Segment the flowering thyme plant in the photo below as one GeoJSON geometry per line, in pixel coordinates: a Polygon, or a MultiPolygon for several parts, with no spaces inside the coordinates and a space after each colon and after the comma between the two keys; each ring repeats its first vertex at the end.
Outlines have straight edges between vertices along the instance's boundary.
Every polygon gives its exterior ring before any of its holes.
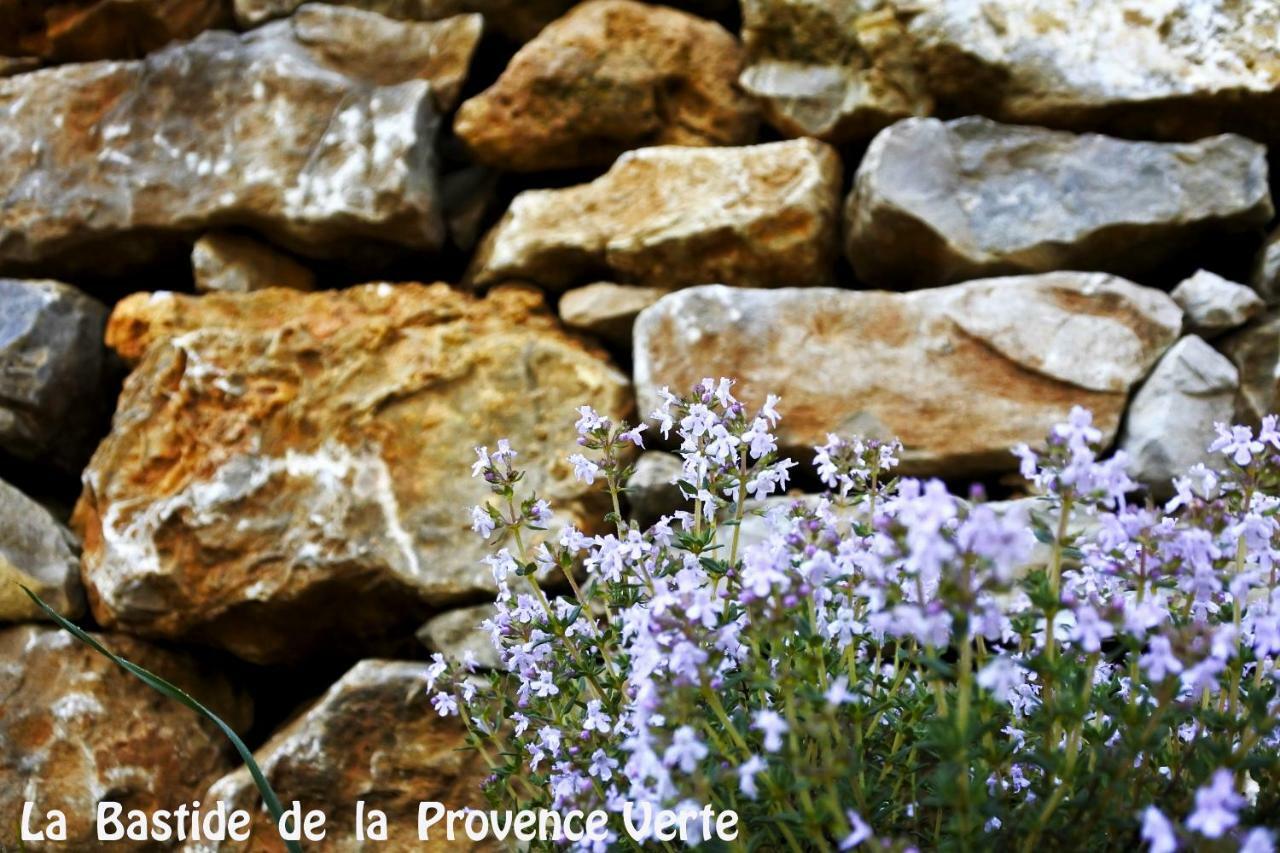
{"type": "Polygon", "coordinates": [[[496,614],[487,624],[502,667],[485,678],[436,657],[430,684],[439,713],[464,717],[474,745],[492,768],[486,792],[498,808],[608,811],[608,838],[576,842],[590,849],[670,848],[677,843],[622,829],[626,807],[735,810],[742,824],[735,840],[705,840],[711,849],[790,850],[876,848],[1104,849],[1133,847],[1271,850],[1280,815],[1279,653],[1280,603],[1276,559],[1280,437],[1273,416],[1259,430],[1219,427],[1220,468],[1190,470],[1166,506],[1132,502],[1122,454],[1100,461],[1100,434],[1082,408],[1051,432],[1043,451],[1015,450],[1039,497],[1003,504],[960,500],[939,482],[895,477],[899,444],[831,436],[814,460],[827,494],[767,511],[763,536],[742,536],[749,501],[785,489],[792,462],[778,458],[776,397],[754,412],[733,397],[731,382],[704,380],[684,399],[668,393],[652,418],[660,435],[678,441],[687,509],[642,530],[624,519],[618,500],[644,431],[580,409],[581,452],[571,460],[580,479],[599,483],[612,499],[614,533],[591,537],[573,529],[547,536],[548,505],[522,491],[515,450],[479,450],[474,472],[491,486],[493,499],[473,512],[475,531],[496,543],[490,563],[499,591],[496,614]],[[552,595],[540,581],[558,572],[571,584],[567,595],[552,595]]]}

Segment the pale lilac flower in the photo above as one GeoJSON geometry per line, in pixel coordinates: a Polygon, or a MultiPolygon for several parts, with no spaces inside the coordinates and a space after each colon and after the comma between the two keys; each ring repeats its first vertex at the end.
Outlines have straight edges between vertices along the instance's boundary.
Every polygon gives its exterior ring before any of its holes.
{"type": "Polygon", "coordinates": [[[581,454],[575,453],[569,457],[569,462],[573,465],[575,478],[580,481],[589,484],[594,483],[595,479],[599,472],[599,466],[581,454]]]}
{"type": "Polygon", "coordinates": [[[756,776],[767,768],[767,764],[760,756],[753,754],[736,769],[739,781],[739,787],[743,795],[753,800],[759,795],[756,783],[756,776]]]}
{"type": "Polygon", "coordinates": [[[1247,834],[1239,849],[1241,853],[1274,853],[1275,849],[1273,836],[1268,830],[1262,827],[1256,827],[1247,834]]]}
{"type": "Polygon", "coordinates": [[[599,778],[604,782],[611,780],[615,769],[619,766],[619,762],[610,756],[602,749],[598,749],[593,752],[589,769],[589,775],[599,778]]]}
{"type": "Polygon", "coordinates": [[[1165,636],[1157,634],[1151,637],[1148,646],[1148,651],[1140,657],[1139,663],[1144,672],[1154,681],[1158,682],[1170,675],[1176,675],[1182,672],[1183,665],[1173,652],[1170,640],[1165,636]]]}
{"type": "Polygon", "coordinates": [[[471,513],[472,517],[472,530],[485,539],[489,538],[495,528],[495,522],[486,508],[478,505],[472,507],[471,513]]]}
{"type": "Polygon", "coordinates": [[[611,727],[611,717],[602,711],[602,704],[600,700],[593,699],[588,701],[584,720],[582,726],[584,731],[589,732],[594,730],[602,734],[607,734],[611,727]]]}
{"type": "Polygon", "coordinates": [[[644,448],[644,443],[641,435],[647,428],[647,424],[640,424],[618,435],[619,440],[630,443],[639,448],[644,448]]]}
{"type": "Polygon", "coordinates": [[[1026,673],[1021,667],[1008,657],[1001,655],[995,657],[978,671],[976,679],[979,686],[990,691],[1000,702],[1007,702],[1014,696],[1014,690],[1026,682],[1026,673]]]}
{"type": "Polygon", "coordinates": [[[858,702],[859,698],[857,694],[848,690],[848,676],[841,675],[834,680],[825,693],[826,702],[833,707],[838,707],[844,704],[850,704],[858,702]]]}
{"type": "Polygon", "coordinates": [[[1209,838],[1219,838],[1238,823],[1237,813],[1245,804],[1244,798],[1235,791],[1231,772],[1226,769],[1219,769],[1214,772],[1210,783],[1197,789],[1195,796],[1195,809],[1186,821],[1187,827],[1209,838]]]}
{"type": "Polygon", "coordinates": [[[1114,635],[1114,630],[1110,624],[1102,620],[1092,606],[1086,605],[1075,609],[1075,626],[1071,635],[1072,640],[1078,642],[1083,650],[1090,653],[1095,653],[1100,651],[1102,641],[1114,635]]]}
{"type": "Polygon", "coordinates": [[[840,842],[839,849],[846,850],[854,849],[871,837],[872,833],[871,829],[856,811],[851,809],[846,811],[846,816],[851,827],[851,832],[840,842]]]}
{"type": "Polygon", "coordinates": [[[445,717],[458,714],[458,706],[455,698],[450,694],[443,692],[438,692],[431,698],[431,704],[440,716],[445,717]]]}
{"type": "Polygon", "coordinates": [[[765,750],[769,752],[776,752],[781,748],[782,744],[781,736],[789,730],[789,726],[777,712],[769,709],[764,709],[754,712],[751,728],[761,731],[764,738],[763,743],[765,750]]]}
{"type": "Polygon", "coordinates": [[[687,774],[692,773],[700,762],[706,757],[709,751],[697,736],[696,731],[690,726],[686,725],[680,727],[674,732],[671,745],[667,748],[663,756],[663,763],[668,766],[676,766],[683,772],[687,774]]]}
{"type": "Polygon", "coordinates": [[[1229,426],[1215,422],[1214,427],[1218,436],[1207,449],[1212,453],[1220,452],[1241,467],[1249,465],[1254,456],[1265,451],[1265,445],[1255,440],[1252,431],[1246,426],[1229,426]]]}
{"type": "Polygon", "coordinates": [[[1178,848],[1175,829],[1173,825],[1156,806],[1152,805],[1143,810],[1142,819],[1141,838],[1149,844],[1149,853],[1172,853],[1178,848]]]}

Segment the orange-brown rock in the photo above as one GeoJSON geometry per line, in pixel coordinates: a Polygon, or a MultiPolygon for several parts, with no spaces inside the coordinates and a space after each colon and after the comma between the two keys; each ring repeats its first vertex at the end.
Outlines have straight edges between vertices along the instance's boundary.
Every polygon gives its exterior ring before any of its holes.
{"type": "Polygon", "coordinates": [[[195,242],[192,253],[192,268],[196,290],[203,292],[247,292],[276,287],[307,291],[314,289],[315,277],[311,270],[287,255],[252,237],[240,233],[219,231],[206,234],[195,242]]]}
{"type": "Polygon", "coordinates": [[[371,284],[340,291],[305,293],[274,289],[245,294],[135,295],[119,303],[108,326],[108,343],[136,368],[124,386],[114,424],[85,473],[85,488],[73,520],[84,536],[84,572],[91,605],[100,623],[139,633],[216,644],[255,662],[299,658],[320,646],[367,647],[416,627],[433,609],[490,595],[494,589],[480,540],[469,531],[469,507],[491,497],[483,484],[469,477],[474,447],[509,437],[528,473],[525,485],[551,501],[558,522],[599,523],[598,493],[577,482],[565,457],[576,448],[571,407],[586,401],[617,417],[630,408],[629,384],[603,356],[561,330],[534,291],[501,288],[483,301],[442,286],[371,284]]]}
{"type": "Polygon", "coordinates": [[[205,30],[230,24],[230,3],[226,0],[40,0],[0,0],[0,53],[36,56],[52,62],[79,62],[103,59],[138,58],[175,40],[190,39],[205,30]]]}
{"type": "MultiPolygon", "coordinates": [[[[231,746],[222,732],[195,712],[160,694],[62,630],[46,626],[27,625],[0,628],[0,848],[35,851],[101,850],[93,822],[98,801],[109,800],[149,813],[197,800],[205,784],[234,767],[231,746]],[[52,808],[65,812],[67,840],[15,844],[24,802],[29,800],[40,819],[52,808]]],[[[249,727],[252,704],[225,679],[189,655],[165,650],[127,636],[110,634],[97,637],[109,649],[185,689],[241,733],[249,727]]],[[[122,841],[108,846],[119,850],[157,849],[159,845],[122,841]]]]}
{"type": "MultiPolygon", "coordinates": [[[[305,846],[310,852],[329,853],[375,849],[392,853],[497,850],[489,842],[448,841],[435,831],[425,843],[417,836],[418,802],[437,801],[452,809],[489,808],[480,786],[488,771],[477,752],[463,750],[465,730],[457,717],[440,718],[429,703],[427,664],[367,659],[354,666],[305,713],[271,738],[254,756],[283,803],[299,801],[304,809],[319,809],[327,815],[325,839],[305,846]],[[363,800],[367,810],[380,809],[387,818],[387,841],[360,843],[354,833],[355,802],[363,800]]],[[[248,842],[195,843],[183,848],[189,853],[223,851],[254,853],[284,851],[269,815],[257,809],[248,842]]],[[[247,769],[241,769],[212,784],[202,800],[227,802],[228,808],[254,809],[259,799],[247,769]]]]}
{"type": "Polygon", "coordinates": [[[673,292],[641,314],[635,325],[635,379],[641,411],[652,411],[661,387],[688,388],[705,376],[737,377],[742,398],[759,404],[769,392],[781,395],[779,442],[797,450],[823,443],[828,433],[900,438],[904,444],[903,469],[910,472],[957,476],[1010,470],[1017,462],[1008,449],[1021,441],[1035,446],[1076,404],[1090,408],[1106,442],[1116,433],[1129,393],[1179,335],[1182,312],[1167,294],[1104,274],[1065,272],[974,281],[951,287],[903,293],[826,289],[742,290],[715,285],[673,292]]]}
{"type": "MultiPolygon", "coordinates": [[[[337,5],[363,9],[401,20],[418,21],[432,21],[469,13],[482,13],[488,27],[514,41],[524,42],[532,38],[545,26],[574,4],[577,0],[337,0],[337,5]]],[[[287,16],[303,4],[303,0],[233,0],[236,19],[246,29],[259,25],[268,20],[287,16]]]]}
{"type": "Polygon", "coordinates": [[[468,275],[475,285],[489,285],[511,280],[531,281],[553,290],[602,279],[667,288],[716,282],[742,286],[791,286],[833,284],[842,164],[834,148],[816,140],[803,139],[736,148],[658,147],[626,152],[604,176],[590,183],[558,190],[532,190],[520,193],[478,248],[468,275]]]}
{"type": "Polygon", "coordinates": [[[757,123],[757,107],[736,83],[743,61],[738,41],[718,24],[670,8],[627,0],[588,0],[546,28],[518,52],[493,87],[463,103],[453,128],[479,162],[509,170],[530,171],[608,164],[625,150],[652,145],[741,145],[753,141],[757,123]]]}

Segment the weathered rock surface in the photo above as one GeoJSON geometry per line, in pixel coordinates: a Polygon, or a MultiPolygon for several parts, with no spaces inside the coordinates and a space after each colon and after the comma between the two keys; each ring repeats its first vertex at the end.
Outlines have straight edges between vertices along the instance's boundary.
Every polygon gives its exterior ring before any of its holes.
{"type": "Polygon", "coordinates": [[[1262,299],[1250,288],[1230,281],[1206,270],[1200,270],[1189,278],[1178,284],[1170,294],[1184,311],[1184,319],[1188,330],[1207,339],[1229,330],[1243,325],[1265,311],[1266,306],[1262,299]]]}
{"type": "Polygon", "coordinates": [[[478,162],[508,170],[531,171],[609,164],[624,151],[652,145],[741,145],[754,141],[758,113],[755,104],[735,83],[742,68],[742,51],[736,39],[719,25],[671,8],[626,0],[588,0],[550,25],[516,54],[496,83],[484,92],[466,101],[459,110],[453,127],[478,162]]]}
{"type": "Polygon", "coordinates": [[[1002,125],[978,117],[944,122],[932,119],[906,119],[876,136],[861,164],[846,206],[847,253],[860,279],[876,286],[930,286],[990,275],[1070,269],[1095,270],[1140,277],[1183,259],[1223,235],[1252,232],[1270,220],[1273,210],[1268,187],[1265,148],[1241,137],[1226,135],[1185,144],[1124,141],[1102,136],[1002,125]]]}
{"type": "Polygon", "coordinates": [[[1257,257],[1251,277],[1251,284],[1260,296],[1270,305],[1280,304],[1280,229],[1276,229],[1269,237],[1257,257]]]}
{"type": "Polygon", "coordinates": [[[315,277],[311,270],[286,255],[251,237],[234,232],[211,232],[198,239],[193,247],[192,264],[196,290],[203,292],[249,292],[275,287],[306,291],[314,289],[315,277]]]}
{"type": "Polygon", "coordinates": [[[518,278],[556,289],[606,277],[618,282],[667,287],[714,282],[745,286],[817,285],[832,282],[832,266],[836,252],[841,164],[836,152],[822,142],[808,139],[734,148],[662,147],[634,150],[621,156],[604,176],[590,183],[560,190],[536,190],[519,193],[504,216],[481,243],[469,273],[473,283],[481,286],[518,278]]]}
{"type": "Polygon", "coordinates": [[[630,345],[634,321],[640,312],[654,303],[669,291],[661,288],[598,282],[564,292],[560,299],[558,309],[562,321],[570,328],[620,344],[630,345]]]}
{"type": "Polygon", "coordinates": [[[84,612],[84,596],[80,578],[78,544],[72,534],[54,519],[46,509],[6,482],[0,481],[0,622],[43,618],[42,612],[23,592],[19,585],[26,586],[60,614],[76,620],[84,612]]]}
{"type": "Polygon", "coordinates": [[[635,462],[633,475],[625,483],[625,494],[631,517],[644,526],[651,524],[661,517],[681,508],[687,503],[675,481],[682,474],[682,461],[677,455],[661,451],[652,450],[641,453],[635,462]]]}
{"type": "MultiPolygon", "coordinates": [[[[532,38],[545,26],[573,6],[576,0],[339,0],[338,5],[364,9],[397,19],[416,21],[434,21],[461,14],[482,13],[487,25],[514,41],[523,42],[532,38]]],[[[272,19],[287,16],[303,4],[304,0],[234,0],[235,17],[242,27],[256,26],[272,19]]]]}
{"type": "Polygon", "coordinates": [[[770,392],[782,395],[779,443],[796,450],[823,442],[828,432],[902,438],[904,471],[948,476],[1009,470],[1017,462],[1007,449],[1022,441],[1034,446],[1077,404],[1089,407],[1108,441],[1118,427],[1128,393],[1179,334],[1182,313],[1167,294],[1103,274],[1063,273],[975,281],[952,287],[906,293],[820,289],[746,290],[715,286],[676,291],[642,313],[635,326],[635,379],[641,412],[653,410],[660,387],[685,388],[707,375],[736,376],[741,398],[757,404],[770,392]]]}
{"type": "Polygon", "coordinates": [[[62,469],[78,471],[88,454],[95,432],[105,414],[107,377],[103,332],[106,321],[106,307],[76,289],[57,281],[0,279],[0,449],[14,456],[51,462],[62,469]]]}
{"type": "Polygon", "coordinates": [[[469,653],[478,666],[489,669],[497,669],[500,665],[499,656],[488,635],[480,626],[496,615],[496,608],[492,603],[448,611],[430,619],[421,626],[417,633],[418,638],[429,650],[442,653],[448,661],[463,662],[469,653]]]}
{"type": "Polygon", "coordinates": [[[305,254],[329,257],[391,244],[426,250],[438,246],[444,237],[435,192],[433,141],[436,122],[430,84],[417,80],[386,87],[373,86],[330,70],[290,39],[243,38],[216,31],[136,61],[67,65],[0,80],[0,270],[86,271],[106,276],[149,260],[174,243],[183,245],[212,226],[248,225],[305,254]]]}
{"type": "Polygon", "coordinates": [[[79,62],[103,59],[125,59],[138,58],[173,41],[189,39],[209,29],[230,23],[229,6],[224,0],[43,0],[36,2],[21,0],[0,0],[0,19],[6,23],[0,30],[0,54],[30,55],[54,62],[79,62]]]}
{"type": "Polygon", "coordinates": [[[1142,138],[1193,139],[1232,130],[1271,142],[1280,139],[1280,63],[1276,63],[1276,42],[1280,27],[1280,7],[1273,3],[1187,0],[1038,0],[1034,3],[992,2],[988,0],[931,0],[925,3],[902,3],[921,12],[911,22],[911,34],[931,91],[948,114],[980,113],[1011,122],[1111,132],[1142,138]]]}
{"type": "Polygon", "coordinates": [[[1135,394],[1127,412],[1119,447],[1131,456],[1130,473],[1138,482],[1150,485],[1158,495],[1169,493],[1172,479],[1198,463],[1210,463],[1212,455],[1205,450],[1215,437],[1214,424],[1231,422],[1239,378],[1233,363],[1198,337],[1191,335],[1181,339],[1167,351],[1135,394]]]}
{"type": "MultiPolygon", "coordinates": [[[[324,851],[351,851],[374,848],[390,851],[444,851],[493,849],[490,842],[446,841],[435,831],[427,842],[417,841],[418,802],[435,800],[456,809],[489,807],[479,785],[489,772],[476,752],[462,750],[466,730],[456,717],[440,718],[431,706],[426,663],[366,660],[351,668],[310,710],[275,735],[254,756],[276,793],[286,803],[296,799],[328,815],[325,840],[307,848],[324,851]],[[387,842],[359,842],[354,835],[355,801],[386,813],[388,833],[387,842]]],[[[247,770],[243,768],[215,782],[201,799],[226,802],[229,808],[256,809],[258,795],[247,770]]],[[[268,814],[257,808],[248,843],[188,843],[186,851],[273,850],[281,846],[268,814]]]]}
{"type": "Polygon", "coordinates": [[[526,485],[550,501],[559,519],[591,527],[603,516],[597,492],[577,482],[565,457],[576,448],[571,407],[585,400],[617,418],[631,405],[626,379],[595,351],[563,332],[532,290],[501,289],[481,301],[446,287],[381,284],[307,294],[284,290],[194,297],[138,294],[119,303],[108,328],[108,343],[137,368],[125,383],[112,432],[93,457],[74,519],[84,539],[84,573],[91,606],[100,623],[143,634],[216,644],[254,662],[299,658],[321,646],[359,647],[417,627],[433,610],[492,594],[492,578],[480,559],[488,551],[470,529],[469,507],[490,497],[486,488],[469,476],[474,447],[509,437],[528,473],[526,485]]]}
{"type": "Polygon", "coordinates": [[[246,35],[249,41],[293,41],[300,45],[318,62],[340,73],[379,86],[391,86],[411,80],[424,80],[430,83],[437,107],[443,113],[455,106],[468,72],[471,58],[483,32],[483,17],[477,14],[461,15],[430,22],[403,21],[361,9],[325,3],[309,3],[302,6],[286,21],[271,24],[246,35]]]}
{"type": "MultiPolygon", "coordinates": [[[[98,801],[116,800],[125,808],[154,812],[199,798],[203,784],[232,768],[230,743],[216,727],[180,704],[165,697],[58,628],[33,625],[0,628],[0,780],[0,821],[6,841],[16,836],[25,800],[33,801],[40,818],[51,808],[64,811],[67,821],[66,842],[27,842],[25,850],[101,850],[93,822],[98,801]]],[[[99,635],[106,647],[183,688],[241,732],[249,727],[252,711],[248,699],[234,690],[229,681],[186,654],[164,650],[124,635],[99,635]]],[[[157,849],[156,845],[117,841],[108,846],[123,850],[157,849]]]]}
{"type": "Polygon", "coordinates": [[[40,60],[35,57],[22,57],[0,56],[0,78],[11,76],[34,70],[40,66],[40,60]]]}
{"type": "Polygon", "coordinates": [[[901,118],[932,113],[933,104],[922,69],[918,65],[914,45],[906,29],[909,16],[886,0],[743,0],[743,39],[749,62],[740,79],[744,89],[761,100],[766,119],[787,136],[811,136],[838,143],[867,138],[901,118]]]}
{"type": "Polygon", "coordinates": [[[1280,314],[1271,312],[1252,324],[1226,337],[1221,343],[1222,352],[1229,357],[1239,371],[1240,387],[1236,409],[1236,420],[1255,425],[1266,415],[1280,411],[1280,314]]]}

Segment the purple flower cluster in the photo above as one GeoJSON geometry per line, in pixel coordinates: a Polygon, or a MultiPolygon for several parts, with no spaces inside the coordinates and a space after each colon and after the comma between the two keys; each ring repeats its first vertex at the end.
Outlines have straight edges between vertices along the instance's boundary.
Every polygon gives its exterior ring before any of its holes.
{"type": "MultiPolygon", "coordinates": [[[[1073,847],[1118,846],[1135,837],[1162,851],[1205,840],[1270,851],[1280,814],[1279,586],[1277,582],[1280,440],[1273,417],[1259,429],[1218,427],[1221,466],[1188,471],[1165,506],[1135,501],[1122,454],[1105,457],[1089,412],[1078,408],[1037,447],[1014,449],[1033,495],[1001,504],[959,499],[939,481],[896,477],[899,443],[831,436],[815,453],[814,469],[828,493],[767,508],[762,499],[786,489],[794,463],[777,454],[778,399],[769,395],[756,409],[734,397],[732,381],[706,379],[683,398],[665,390],[651,421],[684,461],[677,484],[692,506],[641,530],[621,513],[630,463],[645,431],[580,408],[574,472],[585,483],[601,482],[612,503],[612,532],[548,531],[547,502],[517,493],[521,478],[509,446],[477,450],[476,470],[494,496],[471,514],[476,532],[495,543],[489,563],[500,592],[495,615],[485,625],[500,656],[501,668],[483,680],[465,668],[431,671],[437,712],[462,716],[493,772],[487,791],[496,802],[528,808],[624,810],[627,804],[684,810],[735,809],[760,849],[1033,845],[1046,836],[1073,847]]],[[[579,844],[596,850],[630,844],[618,821],[608,841],[579,844]]]]}

